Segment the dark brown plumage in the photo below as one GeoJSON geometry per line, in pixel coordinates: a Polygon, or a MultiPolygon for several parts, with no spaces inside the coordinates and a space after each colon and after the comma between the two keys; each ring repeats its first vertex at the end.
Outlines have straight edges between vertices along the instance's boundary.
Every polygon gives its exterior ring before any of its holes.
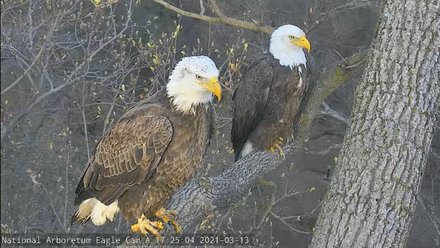
{"type": "Polygon", "coordinates": [[[271,54],[267,54],[250,65],[244,74],[244,78],[234,93],[233,114],[231,137],[236,160],[238,160],[247,141],[251,142],[253,149],[266,150],[280,137],[283,139],[283,145],[292,135],[294,122],[305,94],[308,83],[306,66],[302,65],[291,68],[287,66],[281,66],[278,60],[274,58],[271,54]]]}
{"type": "MultiPolygon", "coordinates": [[[[150,215],[159,209],[176,189],[193,176],[196,171],[201,164],[209,140],[211,116],[209,109],[202,105],[195,108],[195,113],[187,114],[177,111],[173,111],[170,102],[163,93],[158,96],[141,103],[127,112],[106,134],[98,144],[94,156],[89,163],[76,190],[75,205],[93,196],[104,204],[108,205],[119,199],[118,203],[120,210],[127,219],[141,214],[150,215]]],[[[82,223],[88,220],[74,214],[73,221],[82,223]]]]}

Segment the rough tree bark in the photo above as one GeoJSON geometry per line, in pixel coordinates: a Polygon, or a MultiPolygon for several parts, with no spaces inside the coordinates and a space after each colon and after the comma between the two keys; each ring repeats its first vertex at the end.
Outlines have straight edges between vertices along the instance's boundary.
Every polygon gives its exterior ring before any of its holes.
{"type": "Polygon", "coordinates": [[[439,81],[440,13],[440,2],[433,0],[418,1],[414,0],[384,2],[382,19],[378,27],[375,41],[372,47],[362,79],[357,89],[356,98],[352,112],[351,125],[346,135],[333,178],[315,229],[311,247],[404,247],[408,236],[425,165],[428,157],[439,100],[440,85],[439,81]]]}

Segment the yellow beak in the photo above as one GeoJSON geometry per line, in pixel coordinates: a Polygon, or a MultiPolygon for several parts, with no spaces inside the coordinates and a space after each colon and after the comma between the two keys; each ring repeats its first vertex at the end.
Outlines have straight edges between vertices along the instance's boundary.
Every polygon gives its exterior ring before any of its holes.
{"type": "Polygon", "coordinates": [[[301,36],[303,37],[296,38],[292,40],[292,43],[297,46],[303,48],[305,48],[309,53],[311,49],[310,41],[309,43],[308,39],[304,36],[301,36]]]}
{"type": "Polygon", "coordinates": [[[205,88],[216,96],[218,101],[220,101],[222,96],[221,91],[221,86],[219,83],[217,78],[215,77],[213,77],[207,82],[200,83],[201,86],[205,88]]]}

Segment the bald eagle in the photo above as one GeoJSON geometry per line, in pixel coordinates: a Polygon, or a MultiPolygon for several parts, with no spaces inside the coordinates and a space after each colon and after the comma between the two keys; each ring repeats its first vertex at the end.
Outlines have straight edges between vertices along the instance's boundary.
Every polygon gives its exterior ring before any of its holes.
{"type": "Polygon", "coordinates": [[[72,218],[73,222],[84,223],[89,220],[97,226],[103,225],[107,220],[111,221],[120,210],[126,219],[137,218],[138,222],[131,227],[134,232],[151,233],[159,237],[164,223],[172,222],[177,232],[182,229],[175,220],[175,213],[164,209],[164,205],[175,190],[191,178],[202,164],[202,160],[209,142],[211,129],[211,109],[208,105],[212,102],[214,94],[220,101],[221,97],[221,89],[218,79],[219,72],[213,61],[205,56],[185,57],[178,63],[169,78],[166,90],[149,99],[142,101],[126,112],[116,124],[101,138],[96,147],[95,153],[87,164],[76,190],[75,205],[80,204],[72,218]],[[146,217],[152,217],[158,220],[153,221],[146,217]]]}
{"type": "Polygon", "coordinates": [[[269,53],[253,62],[246,70],[242,81],[234,93],[233,100],[233,115],[231,137],[236,160],[245,156],[255,149],[261,150],[278,151],[283,157],[282,147],[292,135],[294,122],[296,118],[308,84],[306,58],[303,48],[310,52],[310,44],[302,30],[294,25],[285,25],[276,29],[271,35],[269,53]]]}

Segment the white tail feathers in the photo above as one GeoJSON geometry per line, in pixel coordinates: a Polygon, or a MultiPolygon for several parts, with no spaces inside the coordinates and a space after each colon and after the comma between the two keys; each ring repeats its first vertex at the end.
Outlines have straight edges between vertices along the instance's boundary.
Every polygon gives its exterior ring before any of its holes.
{"type": "Polygon", "coordinates": [[[248,140],[243,147],[240,153],[239,158],[245,157],[246,156],[254,150],[254,148],[252,142],[248,140]]]}
{"type": "Polygon", "coordinates": [[[108,206],[102,203],[95,198],[91,198],[83,201],[80,205],[76,213],[75,212],[75,217],[79,223],[83,223],[90,219],[96,226],[102,225],[108,220],[113,221],[115,214],[119,212],[118,202],[117,200],[108,206]]]}

